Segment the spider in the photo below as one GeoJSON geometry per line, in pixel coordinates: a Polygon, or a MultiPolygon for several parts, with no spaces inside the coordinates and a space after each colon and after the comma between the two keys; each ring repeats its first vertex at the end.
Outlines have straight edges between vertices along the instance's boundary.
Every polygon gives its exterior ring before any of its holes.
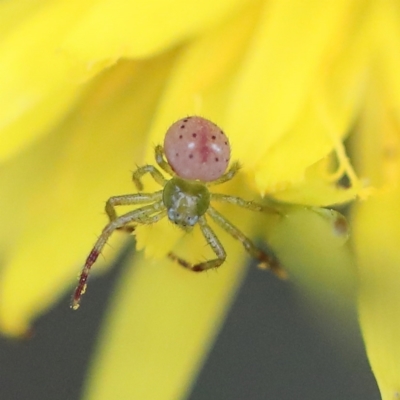
{"type": "Polygon", "coordinates": [[[177,121],[166,132],[164,146],[157,145],[155,149],[155,159],[158,166],[172,178],[168,179],[153,165],[145,165],[134,171],[132,179],[139,193],[114,196],[108,199],[105,209],[110,221],[105,227],[87,258],[71,301],[71,308],[75,310],[79,308],[81,298],[85,291],[91,267],[94,264],[111,234],[117,229],[132,232],[137,224],[153,224],[167,216],[169,220],[188,232],[197,224],[217,257],[194,265],[171,252],[167,255],[183,267],[194,272],[199,272],[219,267],[226,260],[226,252],[220,241],[207,222],[206,215],[233,237],[241,242],[247,252],[259,261],[262,267],[271,269],[277,276],[283,278],[287,275],[276,258],[269,255],[260,249],[247,237],[212,206],[211,201],[233,204],[246,209],[259,212],[268,211],[269,207],[234,196],[210,192],[208,188],[231,180],[240,168],[239,162],[234,162],[226,172],[230,158],[230,146],[227,136],[219,127],[207,119],[197,116],[192,116],[177,121]],[[153,193],[143,193],[142,176],[148,174],[163,188],[153,193]],[[123,205],[143,205],[118,217],[115,207],[123,205]]]}

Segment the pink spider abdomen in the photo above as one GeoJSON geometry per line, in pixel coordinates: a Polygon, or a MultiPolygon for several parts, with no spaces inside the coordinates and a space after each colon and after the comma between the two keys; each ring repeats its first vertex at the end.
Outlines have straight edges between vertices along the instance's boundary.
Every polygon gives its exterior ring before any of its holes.
{"type": "Polygon", "coordinates": [[[224,174],[228,166],[230,158],[230,146],[228,138],[222,130],[216,125],[210,121],[204,118],[196,116],[192,116],[177,121],[167,130],[164,141],[164,148],[166,159],[176,174],[181,178],[206,182],[217,179],[224,174]]]}

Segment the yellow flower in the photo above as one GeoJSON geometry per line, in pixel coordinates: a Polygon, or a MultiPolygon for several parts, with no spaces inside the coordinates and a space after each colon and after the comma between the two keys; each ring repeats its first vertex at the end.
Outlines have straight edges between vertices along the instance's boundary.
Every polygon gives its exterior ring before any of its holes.
{"type": "MultiPolygon", "coordinates": [[[[400,145],[399,128],[397,123],[399,102],[389,94],[384,82],[388,77],[386,70],[384,75],[379,76],[369,88],[359,130],[355,138],[360,149],[355,153],[358,167],[377,189],[376,194],[368,201],[358,204],[354,210],[354,236],[355,248],[358,261],[359,289],[359,316],[368,356],[383,398],[392,400],[400,397],[400,367],[399,363],[400,351],[399,337],[400,333],[400,320],[399,316],[400,298],[397,283],[400,279],[400,258],[398,250],[398,241],[400,237],[400,160],[399,155],[400,145]],[[382,97],[381,90],[387,95],[382,97]]],[[[399,81],[396,73],[392,82],[399,85],[399,81]]],[[[393,92],[397,97],[399,92],[393,92]]]]}
{"type": "MultiPolygon", "coordinates": [[[[348,202],[364,195],[368,183],[378,187],[379,194],[366,200],[354,218],[358,271],[361,280],[360,317],[370,360],[384,399],[393,399],[400,392],[397,342],[399,298],[396,289],[396,242],[398,226],[397,114],[400,90],[399,66],[400,11],[396,2],[340,1],[182,1],[49,1],[29,4],[20,0],[0,3],[0,86],[1,180],[0,217],[2,224],[0,247],[3,265],[0,271],[0,330],[13,337],[27,333],[33,320],[74,284],[78,270],[107,219],[100,212],[106,199],[112,195],[133,192],[128,172],[138,164],[153,163],[153,145],[161,143],[167,126],[184,115],[200,114],[220,124],[229,135],[235,158],[243,164],[242,174],[222,190],[251,199],[260,195],[303,206],[286,207],[287,218],[236,213],[227,207],[222,211],[249,235],[266,237],[292,275],[316,292],[320,263],[332,273],[332,285],[340,288],[351,275],[352,259],[337,215],[314,207],[348,202]],[[352,129],[357,131],[352,148],[367,184],[361,183],[346,156],[343,141],[352,129]],[[337,183],[344,176],[350,182],[347,188],[337,183]],[[386,228],[392,240],[383,240],[386,228]],[[308,265],[308,271],[300,270],[299,265],[308,265]],[[383,151],[375,155],[376,146],[383,151]]],[[[191,274],[168,261],[164,255],[171,249],[190,259],[209,255],[198,232],[184,237],[166,220],[154,226],[137,228],[137,249],[145,249],[148,257],[136,254],[134,268],[129,269],[121,281],[108,317],[99,358],[93,369],[88,399],[131,398],[172,399],[183,397],[219,326],[244,272],[245,255],[240,245],[227,238],[228,261],[216,274],[191,274]],[[173,338],[173,345],[165,346],[164,338],[173,338]]],[[[109,260],[124,236],[117,233],[103,255],[109,260]]],[[[101,270],[103,262],[99,261],[93,270],[101,270]]]]}

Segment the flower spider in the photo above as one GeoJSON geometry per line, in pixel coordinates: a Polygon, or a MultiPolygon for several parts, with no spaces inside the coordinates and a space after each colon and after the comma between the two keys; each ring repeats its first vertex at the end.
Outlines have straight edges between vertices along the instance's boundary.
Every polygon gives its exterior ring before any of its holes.
{"type": "Polygon", "coordinates": [[[219,267],[226,260],[226,253],[220,241],[207,222],[206,215],[233,237],[241,242],[247,252],[259,261],[261,266],[271,269],[277,276],[283,278],[287,275],[276,258],[272,257],[260,249],[235,226],[211,206],[211,201],[233,204],[246,209],[259,212],[267,211],[269,207],[234,196],[209,192],[209,187],[221,184],[230,180],[235,176],[241,166],[235,161],[226,173],[230,157],[230,145],[227,137],[221,129],[209,120],[196,116],[192,116],[177,121],[166,132],[164,146],[158,145],[155,149],[155,159],[158,166],[172,178],[168,180],[154,165],[146,165],[138,168],[133,174],[133,181],[140,193],[110,197],[106,203],[105,209],[110,221],[105,227],[86,260],[71,302],[71,308],[75,310],[79,308],[81,297],[85,291],[90,270],[110,236],[116,230],[124,230],[132,232],[135,224],[152,224],[167,216],[169,220],[188,232],[197,224],[217,257],[194,265],[171,252],[168,257],[183,267],[192,271],[199,272],[219,267]],[[163,188],[153,193],[143,193],[142,176],[148,173],[163,188]],[[144,205],[118,217],[115,207],[124,205],[144,205]]]}

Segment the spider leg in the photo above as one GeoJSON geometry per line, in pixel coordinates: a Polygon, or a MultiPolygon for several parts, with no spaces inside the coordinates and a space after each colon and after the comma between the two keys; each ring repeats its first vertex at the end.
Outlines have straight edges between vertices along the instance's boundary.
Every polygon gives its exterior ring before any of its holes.
{"type": "Polygon", "coordinates": [[[84,294],[87,285],[87,281],[92,265],[94,264],[112,233],[116,230],[132,222],[147,224],[151,224],[156,222],[166,216],[166,211],[161,200],[155,203],[129,212],[111,221],[106,225],[87,258],[79,278],[78,284],[74,292],[71,302],[71,308],[75,310],[79,308],[81,296],[84,294]]]}
{"type": "Polygon", "coordinates": [[[141,180],[144,174],[149,173],[155,181],[163,187],[164,187],[168,180],[162,175],[160,171],[156,169],[153,165],[144,165],[146,166],[138,167],[137,170],[132,174],[132,179],[136,187],[139,191],[143,190],[143,184],[141,180]]]}
{"type": "Polygon", "coordinates": [[[241,167],[240,163],[236,160],[231,166],[227,172],[220,177],[215,180],[206,183],[206,186],[212,186],[221,184],[226,182],[232,179],[237,173],[241,167]]]}
{"type": "Polygon", "coordinates": [[[215,254],[216,254],[217,258],[213,259],[200,263],[194,265],[190,263],[179,257],[173,253],[168,254],[169,258],[175,261],[185,268],[189,269],[195,272],[199,272],[218,267],[225,261],[226,257],[226,253],[221,243],[214,232],[207,223],[205,217],[201,216],[198,221],[201,230],[207,242],[211,247],[215,254]]]}
{"type": "Polygon", "coordinates": [[[225,203],[229,203],[249,210],[261,212],[266,211],[277,214],[282,214],[278,210],[271,206],[265,205],[260,204],[252,201],[247,201],[239,197],[217,193],[210,193],[210,197],[211,201],[217,201],[225,203]]]}
{"type": "Polygon", "coordinates": [[[287,273],[282,267],[279,262],[276,258],[271,256],[264,252],[260,249],[256,247],[254,243],[248,238],[235,226],[230,222],[222,215],[210,206],[207,213],[216,223],[235,238],[241,242],[247,252],[253,257],[260,261],[260,267],[271,269],[274,274],[283,279],[287,277],[287,273]]]}
{"type": "Polygon", "coordinates": [[[109,198],[106,203],[105,210],[109,218],[110,222],[116,220],[117,216],[115,208],[116,206],[127,205],[131,205],[144,204],[158,201],[162,199],[162,190],[154,193],[140,193],[115,196],[109,198]]]}
{"type": "Polygon", "coordinates": [[[175,176],[175,174],[168,162],[165,160],[163,147],[161,145],[157,145],[155,148],[155,159],[160,168],[161,168],[167,173],[171,176],[175,176]]]}

